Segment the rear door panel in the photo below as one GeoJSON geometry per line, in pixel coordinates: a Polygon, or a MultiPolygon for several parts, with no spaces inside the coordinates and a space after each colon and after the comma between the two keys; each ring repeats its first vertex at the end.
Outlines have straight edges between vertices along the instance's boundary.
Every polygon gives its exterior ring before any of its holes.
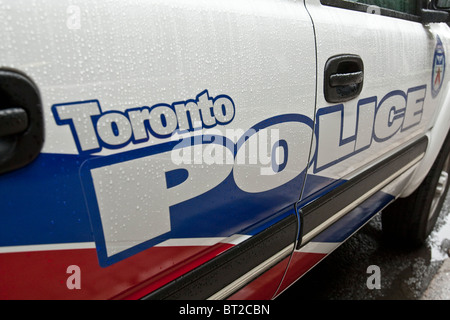
{"type": "MultiPolygon", "coordinates": [[[[317,40],[318,68],[318,80],[316,122],[316,135],[318,140],[314,166],[310,168],[309,173],[335,180],[348,179],[363,171],[381,158],[424,134],[430,127],[441,97],[434,93],[435,86],[432,82],[432,74],[433,60],[439,47],[439,27],[425,26],[418,21],[418,16],[407,19],[367,13],[348,8],[340,8],[322,4],[318,1],[313,0],[306,2],[314,23],[317,40]],[[364,81],[362,91],[356,98],[340,103],[330,103],[325,100],[323,89],[325,81],[324,70],[328,58],[343,54],[353,54],[361,57],[364,64],[364,81]]],[[[304,198],[309,196],[330,182],[305,189],[304,198]]]]}
{"type": "MultiPolygon", "coordinates": [[[[439,24],[422,25],[418,16],[380,9],[380,7],[357,4],[358,1],[306,0],[305,4],[314,24],[317,48],[317,103],[315,115],[315,139],[312,164],[309,168],[302,198],[298,205],[303,224],[302,240],[294,253],[281,290],[305,273],[339,245],[398,195],[411,176],[413,166],[423,155],[427,146],[425,135],[432,125],[442,100],[448,81],[445,71],[445,55],[447,48],[443,48],[441,39],[448,38],[448,28],[439,24]],[[325,77],[327,61],[331,58],[355,54],[362,59],[364,78],[361,92],[355,97],[343,102],[327,102],[323,88],[331,81],[325,77]]],[[[373,4],[378,1],[360,1],[373,4]]]]}

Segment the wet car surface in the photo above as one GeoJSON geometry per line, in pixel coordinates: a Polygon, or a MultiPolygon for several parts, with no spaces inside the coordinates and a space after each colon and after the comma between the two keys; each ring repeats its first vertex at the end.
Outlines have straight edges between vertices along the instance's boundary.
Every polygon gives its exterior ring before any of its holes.
{"type": "Polygon", "coordinates": [[[406,250],[399,248],[383,239],[381,227],[381,218],[379,214],[319,264],[277,298],[281,300],[287,299],[368,300],[414,300],[421,299],[444,261],[449,258],[450,250],[450,196],[447,195],[439,218],[435,228],[424,246],[414,249],[406,250]],[[373,275],[370,266],[379,266],[380,289],[370,289],[368,283],[373,275]]]}

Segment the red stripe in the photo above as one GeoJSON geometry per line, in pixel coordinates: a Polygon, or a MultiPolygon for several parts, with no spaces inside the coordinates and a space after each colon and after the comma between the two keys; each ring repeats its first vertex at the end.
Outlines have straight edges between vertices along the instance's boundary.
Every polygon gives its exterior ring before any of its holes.
{"type": "Polygon", "coordinates": [[[276,294],[279,294],[289,287],[292,284],[316,265],[320,261],[328,255],[326,254],[312,253],[308,253],[295,251],[292,256],[292,258],[285,276],[279,290],[276,294]]]}
{"type": "Polygon", "coordinates": [[[230,300],[269,300],[273,298],[282,279],[287,267],[289,261],[289,257],[280,262],[260,276],[243,288],[228,298],[230,300]]]}
{"type": "MultiPolygon", "coordinates": [[[[141,283],[138,288],[133,288],[132,292],[128,291],[121,294],[113,298],[116,299],[120,299],[133,300],[141,298],[168,283],[176,279],[186,273],[217,256],[221,253],[234,246],[230,244],[225,244],[221,243],[209,248],[208,252],[203,252],[202,256],[196,259],[186,259],[183,263],[181,267],[169,273],[163,275],[157,278],[151,279],[147,281],[141,283]]],[[[197,246],[192,248],[198,248],[197,246]]],[[[185,248],[190,248],[188,247],[182,247],[185,248]]]]}
{"type": "Polygon", "coordinates": [[[106,268],[102,268],[99,266],[95,249],[86,249],[51,251],[8,253],[0,254],[0,299],[106,299],[116,298],[137,299],[164,285],[212,258],[231,247],[231,244],[218,244],[211,247],[154,247],[106,268]],[[71,275],[66,272],[69,265],[77,265],[80,269],[81,289],[68,290],[66,282],[71,275]]]}

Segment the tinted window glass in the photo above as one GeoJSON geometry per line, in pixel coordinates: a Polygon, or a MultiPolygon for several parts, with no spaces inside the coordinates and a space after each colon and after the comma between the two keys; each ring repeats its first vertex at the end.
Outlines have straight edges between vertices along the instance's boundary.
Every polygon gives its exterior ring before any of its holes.
{"type": "Polygon", "coordinates": [[[402,12],[405,13],[411,14],[415,14],[416,13],[416,9],[417,1],[415,0],[350,0],[348,1],[354,2],[361,3],[369,5],[375,5],[384,8],[402,12]]]}

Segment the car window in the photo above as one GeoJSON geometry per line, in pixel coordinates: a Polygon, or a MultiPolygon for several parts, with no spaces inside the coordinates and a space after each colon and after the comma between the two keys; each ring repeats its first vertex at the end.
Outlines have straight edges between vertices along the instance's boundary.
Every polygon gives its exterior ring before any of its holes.
{"type": "Polygon", "coordinates": [[[324,5],[342,8],[374,14],[409,20],[411,21],[420,22],[420,18],[418,12],[418,2],[415,0],[321,0],[321,3],[324,5]]]}
{"type": "Polygon", "coordinates": [[[361,3],[369,5],[374,5],[379,7],[393,10],[401,12],[410,14],[414,14],[416,13],[416,9],[417,1],[415,0],[350,0],[348,1],[354,2],[361,3]]]}

